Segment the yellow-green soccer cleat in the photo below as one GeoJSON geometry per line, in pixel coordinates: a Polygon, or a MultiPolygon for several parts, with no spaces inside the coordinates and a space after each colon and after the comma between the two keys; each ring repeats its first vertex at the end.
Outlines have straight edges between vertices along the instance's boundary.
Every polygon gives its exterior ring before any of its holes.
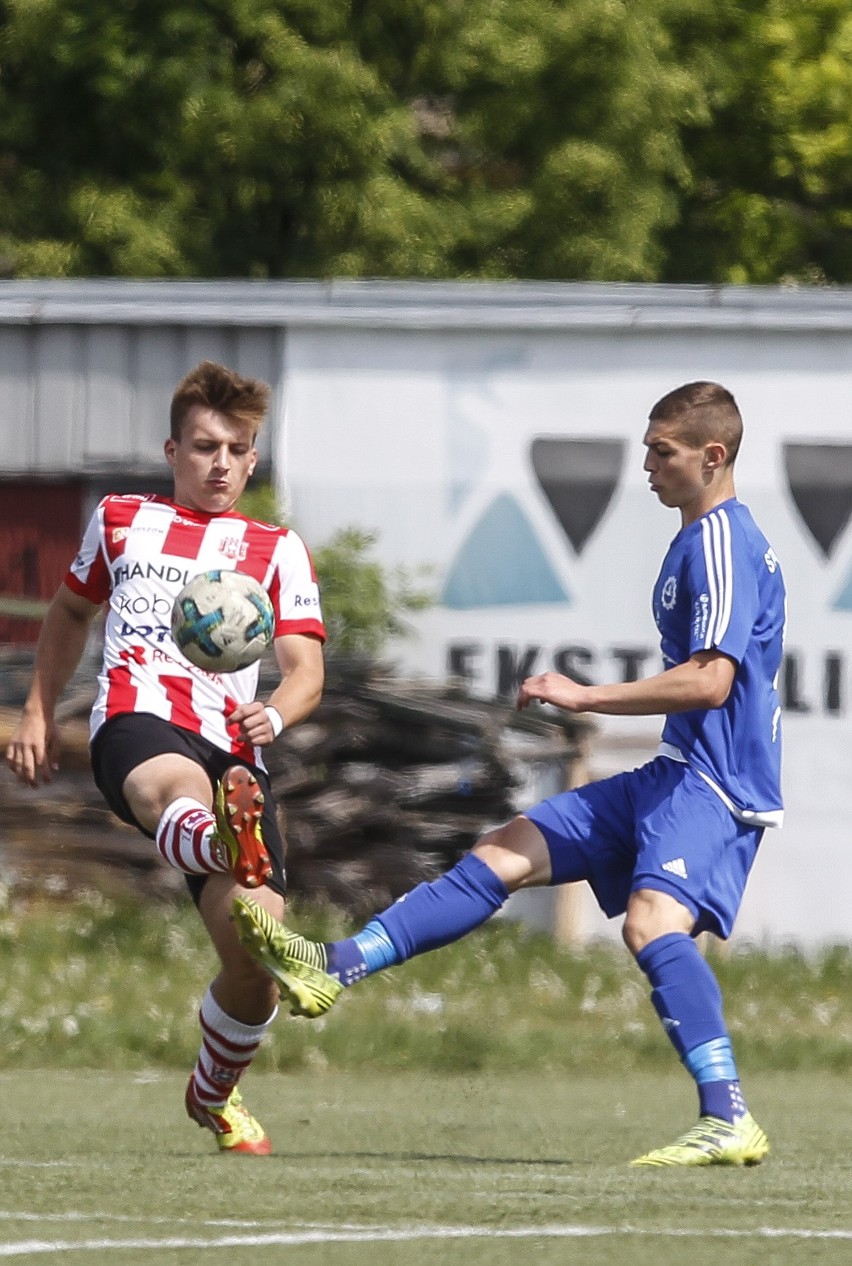
{"type": "Polygon", "coordinates": [[[201,1126],[214,1132],[220,1151],[242,1154],[269,1155],[271,1151],[271,1142],[260,1124],[247,1110],[237,1087],[233,1088],[226,1103],[220,1108],[210,1108],[200,1102],[195,1091],[194,1079],[191,1078],[187,1088],[185,1103],[187,1114],[201,1126]]]}
{"type": "Polygon", "coordinates": [[[262,836],[261,821],[264,804],[264,796],[256,779],[247,767],[236,765],[227,769],[217,788],[215,807],[216,835],[227,855],[227,864],[237,882],[243,887],[255,888],[263,885],[272,872],[272,866],[262,836]]]}
{"type": "Polygon", "coordinates": [[[666,1167],[716,1165],[751,1166],[760,1163],[770,1151],[767,1136],[751,1115],[747,1113],[731,1122],[711,1116],[702,1116],[698,1123],[670,1145],[652,1151],[631,1161],[631,1166],[666,1167]]]}
{"type": "Polygon", "coordinates": [[[325,971],[326,953],[322,944],[311,941],[290,930],[250,898],[237,897],[233,902],[232,911],[239,938],[249,953],[277,982],[284,998],[290,1001],[290,1014],[316,1018],[329,1010],[344,989],[340,982],[325,971]]]}

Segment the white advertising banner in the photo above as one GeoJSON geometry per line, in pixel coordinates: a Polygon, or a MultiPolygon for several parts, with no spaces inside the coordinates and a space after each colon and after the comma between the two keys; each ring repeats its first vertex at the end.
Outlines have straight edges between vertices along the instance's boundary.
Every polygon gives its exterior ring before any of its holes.
{"type": "MultiPolygon", "coordinates": [[[[339,528],[354,526],[377,533],[376,557],[390,567],[404,566],[435,594],[435,606],[413,620],[414,634],[393,649],[405,672],[465,678],[474,692],[512,696],[520,678],[548,667],[593,680],[619,680],[658,671],[660,661],[649,596],[663,554],[680,521],[648,490],[642,441],[650,408],[662,394],[691,379],[714,379],[733,390],[744,417],[745,437],[737,467],[737,486],[780,558],[790,597],[783,678],[786,825],[766,834],[735,934],[742,938],[815,944],[852,938],[852,831],[845,806],[852,759],[850,656],[852,610],[852,335],[844,329],[710,327],[697,323],[680,329],[619,325],[608,328],[296,328],[288,331],[283,424],[278,429],[277,471],[294,523],[312,545],[323,544],[339,528]]],[[[617,751],[634,746],[640,760],[652,749],[661,724],[654,719],[601,721],[601,770],[617,767],[617,751]]]]}

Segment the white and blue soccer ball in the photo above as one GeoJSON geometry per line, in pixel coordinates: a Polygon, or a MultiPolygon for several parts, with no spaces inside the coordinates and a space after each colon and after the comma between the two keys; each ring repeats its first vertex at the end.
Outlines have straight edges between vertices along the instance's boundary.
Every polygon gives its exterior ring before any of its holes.
{"type": "Polygon", "coordinates": [[[212,672],[233,672],[246,667],[258,660],[273,640],[274,628],[274,613],[268,594],[253,577],[235,571],[211,570],[195,575],[182,590],[174,602],[171,625],[173,639],[182,654],[196,667],[212,672]]]}

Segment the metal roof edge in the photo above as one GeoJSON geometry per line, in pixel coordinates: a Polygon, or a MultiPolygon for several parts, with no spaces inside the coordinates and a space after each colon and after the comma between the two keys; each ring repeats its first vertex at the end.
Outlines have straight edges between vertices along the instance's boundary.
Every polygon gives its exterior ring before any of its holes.
{"type": "Polygon", "coordinates": [[[415,329],[550,329],[638,328],[642,329],[711,328],[852,330],[852,287],[778,287],[663,285],[641,283],[507,282],[320,281],[166,280],[146,281],[95,279],[87,280],[0,281],[0,325],[72,324],[197,325],[284,327],[345,327],[415,329]]]}

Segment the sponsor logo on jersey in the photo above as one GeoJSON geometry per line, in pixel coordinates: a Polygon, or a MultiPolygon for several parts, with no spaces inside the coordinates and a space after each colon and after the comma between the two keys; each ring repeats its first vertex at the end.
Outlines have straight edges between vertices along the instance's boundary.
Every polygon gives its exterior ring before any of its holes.
{"type": "Polygon", "coordinates": [[[112,544],[118,544],[128,539],[132,536],[142,533],[146,533],[158,535],[162,535],[162,525],[158,524],[141,524],[133,522],[133,524],[115,527],[110,529],[109,536],[112,544]]]}
{"type": "Polygon", "coordinates": [[[128,638],[136,636],[160,643],[170,640],[171,634],[170,626],[145,623],[130,623],[124,619],[119,629],[119,635],[123,638],[128,638]]]}
{"type": "Polygon", "coordinates": [[[706,635],[710,610],[709,594],[703,593],[696,597],[693,607],[693,638],[697,641],[704,641],[706,635]]]}
{"type": "Polygon", "coordinates": [[[172,601],[165,596],[156,594],[150,595],[116,592],[114,596],[113,605],[118,613],[126,616],[150,614],[170,615],[172,610],[172,601]]]}
{"type": "Polygon", "coordinates": [[[159,579],[169,584],[177,584],[182,588],[188,581],[191,573],[187,570],[179,568],[173,565],[136,562],[117,566],[114,573],[114,586],[118,586],[126,581],[142,578],[154,578],[159,579]]]}

